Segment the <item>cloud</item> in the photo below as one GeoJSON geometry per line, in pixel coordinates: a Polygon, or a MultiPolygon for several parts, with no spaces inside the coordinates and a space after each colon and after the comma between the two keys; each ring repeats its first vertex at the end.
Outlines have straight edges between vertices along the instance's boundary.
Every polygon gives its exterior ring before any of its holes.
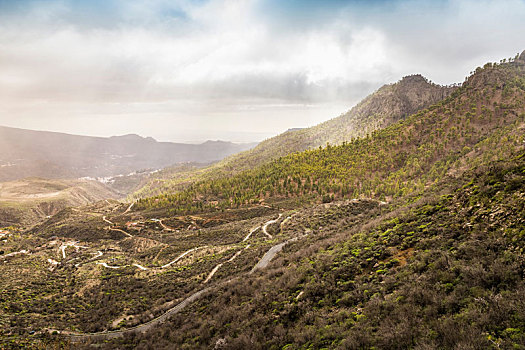
{"type": "Polygon", "coordinates": [[[101,129],[98,133],[120,133],[118,126],[126,116],[138,133],[142,127],[140,119],[162,118],[162,122],[191,123],[191,119],[210,120],[208,134],[224,119],[235,132],[264,130],[277,132],[292,126],[307,126],[333,116],[334,110],[325,106],[337,106],[341,112],[383,84],[395,81],[407,74],[421,73],[440,83],[458,82],[477,65],[511,56],[525,47],[522,34],[525,30],[525,2],[521,0],[481,1],[464,0],[452,1],[314,1],[212,0],[206,1],[174,0],[104,0],[0,1],[0,124],[47,126],[51,128],[66,125],[57,121],[67,118],[70,132],[83,132],[82,126],[75,129],[75,120],[115,118],[114,130],[101,129]],[[266,120],[270,114],[280,121],[268,126],[266,120]]]}
{"type": "MultiPolygon", "coordinates": [[[[26,30],[15,24],[4,26],[0,35],[0,44],[3,51],[2,70],[17,74],[19,89],[8,86],[6,90],[44,97],[57,96],[62,99],[69,99],[86,98],[153,98],[171,93],[187,98],[195,92],[199,95],[217,97],[227,92],[246,97],[270,97],[302,100],[323,97],[318,87],[338,89],[347,82],[359,82],[374,77],[373,69],[379,67],[384,56],[381,33],[370,29],[356,30],[349,34],[349,43],[344,44],[336,37],[340,28],[334,27],[327,31],[277,36],[252,11],[254,1],[212,1],[200,6],[179,6],[185,11],[184,24],[175,19],[173,23],[150,27],[130,25],[127,20],[111,28],[97,27],[87,30],[75,24],[71,18],[57,26],[51,24],[55,17],[48,8],[40,21],[26,30]],[[243,96],[252,91],[253,96],[243,96]]],[[[144,18],[155,17],[165,1],[156,1],[159,10],[153,11],[154,5],[146,6],[146,2],[133,2],[134,6],[124,6],[123,18],[135,18],[137,12],[145,13],[144,18]],[[150,7],[150,11],[141,11],[150,7]]],[[[57,15],[72,12],[64,10],[63,6],[55,6],[57,15]]]]}

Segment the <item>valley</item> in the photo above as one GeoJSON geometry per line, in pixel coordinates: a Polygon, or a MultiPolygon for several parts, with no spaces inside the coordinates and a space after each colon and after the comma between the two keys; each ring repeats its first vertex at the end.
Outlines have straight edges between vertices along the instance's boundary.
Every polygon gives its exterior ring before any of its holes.
{"type": "MultiPolygon", "coordinates": [[[[139,232],[134,231],[133,235],[122,233],[127,231],[112,229],[114,227],[123,227],[127,221],[135,218],[117,210],[126,209],[121,206],[111,206],[106,202],[102,202],[96,206],[84,209],[97,216],[102,225],[98,228],[115,236],[97,240],[83,241],[77,236],[71,235],[64,241],[51,237],[47,240],[39,240],[42,244],[27,252],[27,260],[5,260],[3,268],[9,270],[9,263],[33,265],[35,270],[29,273],[39,274],[50,269],[56,274],[63,274],[66,279],[75,279],[78,283],[75,289],[82,290],[81,284],[90,282],[87,275],[111,275],[113,270],[120,270],[130,278],[148,280],[152,279],[160,283],[159,277],[168,275],[182,282],[181,276],[177,276],[182,272],[185,280],[194,280],[194,287],[211,283],[215,274],[232,278],[239,266],[229,264],[243,259],[243,264],[257,260],[256,255],[265,250],[273,242],[261,231],[261,227],[276,224],[278,220],[272,219],[251,228],[252,236],[247,240],[242,229],[252,223],[254,219],[229,222],[208,228],[184,227],[168,231],[158,224],[160,219],[152,219],[133,221],[138,225],[142,226],[139,232]],[[235,229],[240,231],[234,235],[225,235],[235,229]],[[113,214],[109,220],[103,213],[113,214]],[[259,237],[254,233],[259,230],[259,237]]],[[[78,211],[71,211],[71,215],[58,222],[45,224],[48,232],[51,225],[59,227],[70,221],[74,221],[78,211]]],[[[8,245],[23,247],[29,238],[8,240],[8,245]]],[[[157,307],[157,313],[161,312],[162,308],[172,304],[179,298],[175,296],[173,301],[166,301],[157,307]]],[[[276,210],[269,208],[253,208],[252,211],[265,211],[269,213],[276,210]]],[[[185,220],[195,222],[194,218],[178,218],[178,225],[185,220]]],[[[249,213],[239,213],[240,219],[254,215],[249,213]]],[[[42,228],[35,227],[35,235],[30,238],[34,240],[42,228]]],[[[145,316],[130,314],[129,318],[134,319],[145,316]]],[[[2,256],[2,259],[11,258],[15,255],[2,256]]],[[[179,285],[182,293],[187,288],[179,285]]],[[[254,221],[262,220],[259,216],[254,221]]],[[[119,310],[115,316],[123,312],[119,310]]]]}

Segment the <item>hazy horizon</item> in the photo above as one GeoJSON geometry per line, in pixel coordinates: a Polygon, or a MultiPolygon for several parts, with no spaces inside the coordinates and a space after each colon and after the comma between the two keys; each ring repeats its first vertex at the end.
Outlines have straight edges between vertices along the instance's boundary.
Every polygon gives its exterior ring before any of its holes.
{"type": "Polygon", "coordinates": [[[60,131],[49,129],[41,128],[43,129],[31,128],[26,128],[15,126],[4,125],[0,125],[0,128],[3,127],[32,131],[57,133],[77,136],[94,137],[110,138],[111,137],[120,137],[132,135],[137,135],[143,138],[152,138],[156,140],[154,141],[161,142],[186,143],[187,144],[200,144],[209,141],[220,141],[236,143],[257,143],[269,137],[275,136],[276,135],[262,136],[265,138],[258,141],[235,141],[235,133],[232,132],[233,138],[229,139],[209,138],[201,140],[168,140],[158,139],[150,135],[143,134],[140,132],[135,132],[115,134],[83,134],[71,132],[64,131],[60,131]]]}
{"type": "Polygon", "coordinates": [[[292,128],[308,127],[338,116],[384,84],[395,82],[408,74],[421,74],[440,85],[461,82],[476,66],[514,56],[525,48],[525,0],[485,1],[431,1],[257,0],[134,0],[91,0],[12,1],[0,0],[0,125],[94,136],[137,134],[162,141],[199,143],[208,140],[222,140],[236,142],[258,142],[292,128]]]}

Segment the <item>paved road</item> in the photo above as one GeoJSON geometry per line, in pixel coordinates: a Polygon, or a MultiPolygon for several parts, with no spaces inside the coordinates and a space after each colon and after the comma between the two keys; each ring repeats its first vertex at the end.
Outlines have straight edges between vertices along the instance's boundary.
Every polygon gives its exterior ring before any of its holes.
{"type": "Polygon", "coordinates": [[[269,263],[275,256],[278,252],[279,253],[288,242],[288,241],[276,245],[269,249],[258,263],[254,266],[250,272],[250,274],[256,271],[257,270],[265,268],[269,263]]]}
{"type": "Polygon", "coordinates": [[[274,246],[269,249],[261,259],[252,269],[250,272],[250,274],[254,273],[257,270],[266,268],[271,260],[275,257],[275,255],[281,251],[285,245],[291,242],[297,241],[299,238],[303,238],[307,235],[302,235],[304,236],[295,237],[274,246]]]}
{"type": "Polygon", "coordinates": [[[169,317],[182,311],[185,307],[199,298],[205,293],[211,289],[208,287],[194,293],[172,308],[160,316],[146,323],[134,327],[119,331],[111,331],[82,334],[84,333],[62,332],[62,334],[67,335],[73,342],[77,342],[87,340],[100,340],[111,339],[120,337],[129,332],[138,332],[145,333],[153,327],[165,321],[169,317]]]}

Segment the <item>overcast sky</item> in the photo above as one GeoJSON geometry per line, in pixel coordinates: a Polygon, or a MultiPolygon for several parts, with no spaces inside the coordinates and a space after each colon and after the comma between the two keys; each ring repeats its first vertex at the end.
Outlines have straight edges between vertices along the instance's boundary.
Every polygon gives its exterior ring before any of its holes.
{"type": "Polygon", "coordinates": [[[434,82],[445,84],[459,82],[478,66],[513,56],[525,49],[525,0],[392,1],[354,0],[64,0],[0,0],[0,125],[101,136],[135,133],[166,141],[202,141],[209,139],[240,141],[258,141],[293,127],[306,127],[337,116],[383,84],[395,82],[406,74],[421,73],[434,82]]]}

